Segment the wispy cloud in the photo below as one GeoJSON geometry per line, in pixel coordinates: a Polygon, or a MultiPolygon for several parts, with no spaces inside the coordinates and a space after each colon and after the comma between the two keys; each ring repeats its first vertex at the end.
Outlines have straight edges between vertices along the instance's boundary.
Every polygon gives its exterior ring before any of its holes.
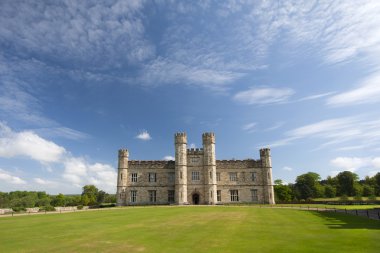
{"type": "Polygon", "coordinates": [[[313,95],[307,96],[300,99],[297,101],[305,101],[318,99],[330,96],[335,93],[337,92],[326,92],[328,93],[324,93],[313,95]]]}
{"type": "Polygon", "coordinates": [[[149,131],[144,130],[140,132],[136,137],[136,138],[144,141],[148,141],[152,139],[149,133],[147,132],[149,131]]]}
{"type": "Polygon", "coordinates": [[[380,120],[373,120],[373,116],[358,116],[356,117],[335,118],[321,121],[296,128],[286,132],[284,138],[274,142],[268,146],[275,147],[289,145],[298,140],[305,139],[319,139],[324,142],[317,148],[325,148],[329,146],[336,146],[338,150],[352,145],[353,142],[359,148],[365,148],[376,147],[380,142],[380,120]]]}
{"type": "Polygon", "coordinates": [[[26,184],[26,181],[22,179],[19,177],[13,175],[9,172],[5,170],[1,169],[0,170],[0,179],[1,181],[5,181],[5,183],[20,185],[26,184]]]}
{"type": "Polygon", "coordinates": [[[336,157],[330,161],[330,164],[334,167],[339,169],[354,172],[359,169],[363,168],[367,168],[380,169],[380,165],[379,160],[380,162],[380,157],[336,157]]]}
{"type": "Polygon", "coordinates": [[[283,170],[288,171],[293,171],[293,168],[286,166],[282,168],[283,170]]]}
{"type": "Polygon", "coordinates": [[[244,125],[243,125],[242,129],[245,131],[248,131],[246,132],[251,133],[255,131],[256,130],[255,128],[257,124],[256,122],[250,122],[252,123],[248,123],[244,125]]]}
{"type": "Polygon", "coordinates": [[[380,71],[379,71],[361,82],[358,87],[331,97],[327,100],[327,104],[333,106],[345,106],[350,105],[361,104],[380,103],[380,71]]]}
{"type": "Polygon", "coordinates": [[[287,88],[282,88],[260,87],[253,87],[248,90],[239,92],[234,95],[233,99],[239,102],[250,105],[257,104],[255,105],[274,104],[283,103],[288,101],[289,97],[295,93],[293,89],[287,88]]]}

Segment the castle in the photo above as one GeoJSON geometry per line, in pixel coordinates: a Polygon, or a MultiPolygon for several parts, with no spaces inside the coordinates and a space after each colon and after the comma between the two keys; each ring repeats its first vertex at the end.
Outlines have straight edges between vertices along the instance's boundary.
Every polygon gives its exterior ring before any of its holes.
{"type": "Polygon", "coordinates": [[[215,133],[206,133],[202,134],[203,148],[198,149],[187,149],[187,133],[175,133],[175,161],[143,161],[129,160],[129,152],[125,149],[119,150],[117,189],[117,205],[124,205],[175,204],[179,205],[190,204],[206,204],[211,205],[229,203],[261,203],[274,204],[274,194],[272,180],[272,171],[270,149],[266,148],[260,150],[260,160],[249,159],[245,160],[216,160],[215,151],[215,133]]]}

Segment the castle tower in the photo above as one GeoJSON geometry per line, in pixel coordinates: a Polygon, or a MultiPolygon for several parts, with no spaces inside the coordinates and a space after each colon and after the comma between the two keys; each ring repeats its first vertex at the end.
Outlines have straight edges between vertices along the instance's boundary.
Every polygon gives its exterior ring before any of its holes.
{"type": "Polygon", "coordinates": [[[260,159],[262,163],[263,171],[264,198],[264,202],[268,204],[275,204],[274,197],[274,193],[272,177],[272,171],[271,156],[270,149],[268,148],[262,148],[264,149],[260,149],[260,159]]]}
{"type": "Polygon", "coordinates": [[[205,189],[205,200],[206,204],[217,204],[217,193],[216,174],[216,170],[215,147],[215,133],[203,133],[202,137],[204,153],[204,167],[205,189]]]}
{"type": "Polygon", "coordinates": [[[186,133],[176,133],[175,136],[175,202],[180,205],[189,203],[187,201],[187,137],[186,133]]]}
{"type": "Polygon", "coordinates": [[[128,176],[128,160],[129,154],[127,149],[120,149],[118,155],[118,171],[117,188],[117,192],[116,197],[117,201],[117,205],[125,205],[126,203],[126,199],[128,176]]]}

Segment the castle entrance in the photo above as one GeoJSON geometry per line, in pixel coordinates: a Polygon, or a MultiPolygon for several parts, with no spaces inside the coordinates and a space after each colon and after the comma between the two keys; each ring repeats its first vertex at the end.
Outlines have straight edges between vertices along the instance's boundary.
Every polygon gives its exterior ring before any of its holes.
{"type": "Polygon", "coordinates": [[[198,193],[194,193],[192,196],[192,202],[194,205],[198,205],[200,201],[199,202],[200,198],[200,197],[198,193]]]}

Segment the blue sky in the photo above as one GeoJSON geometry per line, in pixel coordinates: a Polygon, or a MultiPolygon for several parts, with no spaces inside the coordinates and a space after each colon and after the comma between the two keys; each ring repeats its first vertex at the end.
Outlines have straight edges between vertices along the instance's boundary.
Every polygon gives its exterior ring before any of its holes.
{"type": "Polygon", "coordinates": [[[137,1],[115,1],[0,1],[0,191],[25,190],[45,190],[50,193],[80,193],[82,185],[93,184],[110,193],[116,192],[117,149],[128,148],[132,160],[152,160],[169,159],[174,156],[173,137],[175,132],[183,131],[188,134],[189,147],[201,147],[201,133],[208,131],[215,131],[217,159],[259,159],[259,148],[269,146],[272,150],[274,179],[280,178],[287,182],[294,182],[296,176],[309,171],[317,172],[324,178],[344,170],[354,171],[362,178],[380,171],[380,18],[380,1],[137,1]]]}

